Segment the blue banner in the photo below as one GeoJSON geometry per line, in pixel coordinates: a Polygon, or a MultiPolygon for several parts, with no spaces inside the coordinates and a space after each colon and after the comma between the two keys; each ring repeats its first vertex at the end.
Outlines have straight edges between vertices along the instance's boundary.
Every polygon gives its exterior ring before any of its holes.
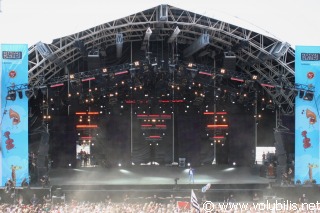
{"type": "Polygon", "coordinates": [[[3,187],[8,183],[12,185],[20,187],[23,182],[29,182],[28,155],[28,99],[25,95],[25,91],[23,91],[19,85],[28,85],[28,46],[25,44],[3,44],[0,46],[1,54],[0,62],[1,74],[1,156],[1,176],[2,180],[1,181],[3,187]]]}
{"type": "Polygon", "coordinates": [[[299,181],[303,184],[313,183],[320,184],[320,175],[319,168],[320,164],[319,141],[319,109],[318,109],[320,77],[320,47],[306,46],[297,46],[295,52],[295,81],[296,85],[301,85],[295,100],[295,182],[299,181]]]}

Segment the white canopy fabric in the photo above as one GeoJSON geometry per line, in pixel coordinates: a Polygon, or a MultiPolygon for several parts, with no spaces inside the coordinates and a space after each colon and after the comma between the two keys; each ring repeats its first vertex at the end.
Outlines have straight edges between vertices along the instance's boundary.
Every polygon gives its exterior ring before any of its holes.
{"type": "Polygon", "coordinates": [[[320,46],[320,31],[317,26],[320,22],[320,17],[318,13],[320,6],[320,0],[309,0],[305,1],[297,0],[270,0],[266,1],[258,0],[199,0],[195,1],[177,0],[119,0],[115,1],[97,0],[56,0],[52,1],[46,0],[0,0],[1,7],[0,20],[0,43],[26,43],[30,46],[40,41],[47,43],[51,43],[53,39],[58,38],[84,30],[106,22],[118,19],[140,11],[148,9],[161,4],[168,4],[186,10],[194,12],[258,32],[262,34],[271,36],[283,41],[290,43],[293,48],[297,45],[303,45],[320,46]]]}

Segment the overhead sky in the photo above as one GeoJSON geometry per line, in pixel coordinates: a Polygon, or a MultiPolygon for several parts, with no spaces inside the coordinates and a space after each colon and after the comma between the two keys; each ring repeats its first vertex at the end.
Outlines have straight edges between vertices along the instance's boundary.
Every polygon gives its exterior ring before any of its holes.
{"type": "Polygon", "coordinates": [[[320,46],[320,17],[319,13],[320,5],[320,0],[270,0],[266,1],[258,0],[162,0],[116,0],[114,1],[100,0],[0,0],[1,7],[0,20],[0,43],[26,43],[30,46],[40,41],[47,43],[51,43],[53,39],[57,38],[88,29],[88,28],[132,14],[136,12],[142,11],[161,4],[167,4],[230,23],[274,37],[280,40],[290,43],[293,48],[297,45],[305,45],[320,46]]]}

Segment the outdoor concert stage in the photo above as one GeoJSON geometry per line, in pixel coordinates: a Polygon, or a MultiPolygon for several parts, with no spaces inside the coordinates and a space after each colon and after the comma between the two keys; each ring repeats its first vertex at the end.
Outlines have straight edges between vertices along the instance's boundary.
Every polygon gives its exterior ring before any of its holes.
{"type": "MultiPolygon", "coordinates": [[[[272,201],[290,200],[295,203],[302,193],[306,194],[310,201],[317,201],[320,190],[318,185],[281,185],[276,183],[274,179],[265,178],[260,176],[260,165],[255,165],[252,167],[241,167],[226,165],[205,165],[207,166],[196,167],[194,176],[195,180],[194,184],[189,183],[188,171],[188,167],[168,166],[137,166],[105,168],[97,167],[67,168],[57,168],[51,169],[49,173],[51,185],[43,188],[39,185],[18,189],[18,193],[22,193],[26,197],[30,197],[35,193],[40,197],[47,194],[51,194],[55,202],[69,201],[73,199],[80,201],[105,201],[108,195],[115,201],[122,201],[125,194],[129,196],[128,202],[144,202],[155,195],[162,198],[164,203],[172,195],[178,200],[190,200],[190,193],[192,188],[200,199],[205,195],[208,200],[219,202],[225,201],[228,196],[232,194],[236,197],[238,201],[251,201],[253,194],[256,193],[263,199],[268,199],[272,201]],[[210,182],[211,188],[204,193],[200,190],[210,182]]],[[[11,194],[5,194],[3,189],[0,194],[2,201],[6,200],[11,202],[11,194]]]]}

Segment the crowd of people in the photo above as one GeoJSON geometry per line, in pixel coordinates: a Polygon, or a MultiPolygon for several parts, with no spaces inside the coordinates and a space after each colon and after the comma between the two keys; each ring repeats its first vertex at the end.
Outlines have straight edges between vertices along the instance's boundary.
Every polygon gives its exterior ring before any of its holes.
{"type": "MultiPolygon", "coordinates": [[[[34,193],[30,199],[25,199],[21,196],[16,196],[17,200],[11,204],[0,201],[0,212],[3,213],[199,213],[192,205],[192,202],[190,196],[181,198],[173,195],[166,197],[160,197],[155,194],[151,196],[140,199],[133,197],[131,197],[126,194],[119,200],[119,198],[114,200],[108,195],[103,201],[96,202],[82,201],[74,199],[59,199],[55,200],[48,194],[46,194],[41,197],[34,193]]],[[[208,200],[201,198],[197,200],[200,208],[200,213],[208,212],[223,213],[228,212],[245,212],[249,213],[254,212],[311,212],[306,210],[302,206],[303,203],[307,203],[309,201],[305,193],[297,200],[297,205],[295,209],[288,210],[288,209],[274,211],[274,206],[270,205],[269,207],[262,210],[257,207],[257,204],[265,202],[259,194],[254,193],[251,201],[238,203],[236,197],[231,193],[228,198],[220,202],[211,203],[211,205],[204,205],[208,200]],[[206,211],[205,207],[213,209],[212,211],[206,211]]]]}
{"type": "MultiPolygon", "coordinates": [[[[173,203],[168,203],[168,204],[151,201],[143,203],[110,202],[78,202],[73,200],[72,202],[66,203],[58,203],[54,204],[50,202],[51,203],[35,204],[5,204],[7,203],[0,204],[0,212],[5,213],[197,213],[197,210],[189,204],[183,207],[180,206],[173,203]]],[[[250,203],[244,206],[235,208],[234,206],[230,205],[221,206],[221,204],[215,203],[211,206],[212,211],[208,211],[200,204],[200,213],[211,212],[219,213],[240,212],[254,213],[259,212],[269,213],[269,212],[311,212],[303,208],[300,203],[295,209],[287,210],[289,209],[278,209],[277,211],[273,208],[267,209],[257,209],[254,203],[250,203]]]]}

